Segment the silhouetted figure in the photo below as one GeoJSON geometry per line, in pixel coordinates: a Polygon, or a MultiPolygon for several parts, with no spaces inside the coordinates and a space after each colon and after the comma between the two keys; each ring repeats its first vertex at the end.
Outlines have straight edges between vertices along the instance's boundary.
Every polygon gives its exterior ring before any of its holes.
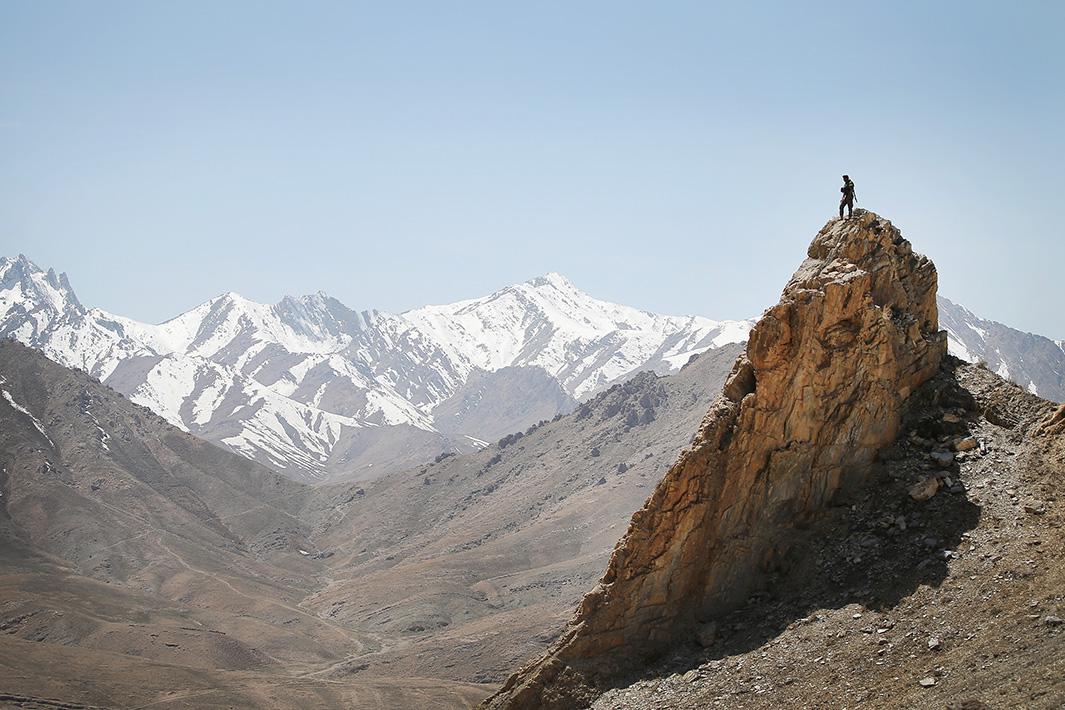
{"type": "Polygon", "coordinates": [[[848,212],[848,218],[852,217],[853,205],[855,198],[855,187],[853,182],[848,175],[843,175],[844,184],[841,190],[842,196],[839,207],[839,213],[841,220],[843,217],[844,208],[846,205],[848,212]]]}

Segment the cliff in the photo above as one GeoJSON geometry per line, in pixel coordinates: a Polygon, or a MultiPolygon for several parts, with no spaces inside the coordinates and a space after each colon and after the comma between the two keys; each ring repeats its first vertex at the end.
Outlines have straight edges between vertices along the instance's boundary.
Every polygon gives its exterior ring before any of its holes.
{"type": "Polygon", "coordinates": [[[543,657],[516,673],[485,705],[492,708],[566,708],[588,704],[611,679],[669,647],[698,637],[705,624],[738,605],[786,553],[796,536],[841,490],[863,483],[879,450],[896,440],[906,397],[939,370],[947,342],[937,323],[935,266],[916,253],[892,224],[873,213],[859,210],[852,220],[832,220],[813,239],[807,257],[785,288],[779,303],[767,311],[751,333],[745,354],[738,359],[721,395],[703,421],[692,442],[660,482],[615,549],[601,582],[585,597],[564,634],[543,657]]]}

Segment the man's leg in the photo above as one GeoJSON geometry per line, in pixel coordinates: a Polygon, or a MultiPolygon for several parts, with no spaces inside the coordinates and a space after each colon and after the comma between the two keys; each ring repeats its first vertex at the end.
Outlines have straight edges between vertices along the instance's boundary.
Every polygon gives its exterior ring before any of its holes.
{"type": "Polygon", "coordinates": [[[853,208],[853,199],[847,201],[848,217],[848,218],[852,218],[853,208]]]}
{"type": "Polygon", "coordinates": [[[843,217],[844,208],[845,204],[845,199],[841,199],[839,206],[839,216],[841,220],[843,217]]]}

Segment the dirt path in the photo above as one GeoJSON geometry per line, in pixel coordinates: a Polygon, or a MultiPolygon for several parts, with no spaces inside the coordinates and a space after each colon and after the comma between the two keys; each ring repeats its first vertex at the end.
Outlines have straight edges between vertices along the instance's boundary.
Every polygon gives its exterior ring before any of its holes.
{"type": "Polygon", "coordinates": [[[131,710],[142,710],[143,708],[154,707],[179,701],[185,701],[217,692],[215,689],[205,689],[207,690],[188,691],[175,693],[163,698],[141,705],[136,706],[131,710]]]}

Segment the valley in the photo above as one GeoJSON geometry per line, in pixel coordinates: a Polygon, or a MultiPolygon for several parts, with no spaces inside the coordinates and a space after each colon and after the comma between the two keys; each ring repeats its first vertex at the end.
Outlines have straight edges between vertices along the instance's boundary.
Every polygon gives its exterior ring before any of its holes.
{"type": "MultiPolygon", "coordinates": [[[[878,218],[862,211],[861,222],[840,233],[830,222],[786,291],[746,343],[723,343],[691,353],[666,376],[648,369],[577,400],[543,370],[508,365],[474,374],[439,407],[451,418],[475,424],[493,439],[366,480],[306,483],[195,436],[85,371],[64,366],[13,339],[0,342],[0,660],[3,702],[14,707],[470,707],[483,701],[491,707],[770,707],[858,693],[877,708],[964,695],[982,703],[1002,691],[1046,708],[1061,699],[1060,563],[1062,410],[979,366],[946,355],[951,332],[938,331],[935,299],[898,295],[933,292],[934,268],[878,218]],[[766,484],[736,485],[712,476],[707,436],[740,447],[775,441],[766,484]],[[685,548],[723,523],[682,517],[717,505],[777,522],[729,532],[722,548],[710,538],[685,548]],[[719,424],[727,410],[743,412],[756,392],[784,403],[760,409],[758,428],[719,424]],[[769,502],[799,494],[804,510],[761,513],[762,498],[736,499],[763,485],[769,502]],[[664,603],[616,584],[658,586],[658,574],[675,597],[664,603]],[[617,568],[647,545],[657,550],[630,573],[617,568]],[[864,239],[891,246],[869,267],[864,239]],[[933,656],[904,651],[927,637],[937,639],[933,656]],[[866,616],[875,621],[873,657],[864,644],[866,616]],[[864,669],[861,682],[836,680],[856,666],[864,669]],[[649,513],[665,496],[679,496],[664,513],[649,513]],[[996,593],[972,583],[991,573],[996,593]],[[1007,630],[1028,624],[1027,643],[1007,630]],[[732,485],[716,493],[698,494],[707,485],[732,485]],[[505,422],[536,419],[515,432],[505,422]],[[707,549],[715,567],[699,572],[707,549]],[[825,476],[796,485],[786,477],[825,476]],[[818,652],[817,665],[796,676],[818,652]]],[[[739,448],[719,461],[738,473],[761,455],[739,448]]]]}
{"type": "Polygon", "coordinates": [[[3,1],[0,15],[0,710],[1065,710],[1065,239],[1045,208],[1058,200],[1065,143],[1065,3],[563,3],[3,1]]]}
{"type": "Polygon", "coordinates": [[[604,564],[622,521],[644,498],[721,386],[738,346],[711,351],[669,378],[648,373],[598,395],[572,414],[536,427],[505,446],[456,457],[367,484],[310,488],[198,440],[80,373],[61,367],[17,343],[0,344],[2,385],[20,408],[4,408],[3,630],[8,666],[19,682],[6,690],[27,698],[73,698],[92,705],[113,689],[125,708],[151,703],[193,707],[260,702],[268,688],[271,708],[354,702],[366,707],[463,707],[487,694],[513,664],[545,648],[604,564]],[[41,668],[52,668],[44,693],[39,684],[41,668]],[[188,686],[202,689],[194,695],[173,695],[188,686]]]}

